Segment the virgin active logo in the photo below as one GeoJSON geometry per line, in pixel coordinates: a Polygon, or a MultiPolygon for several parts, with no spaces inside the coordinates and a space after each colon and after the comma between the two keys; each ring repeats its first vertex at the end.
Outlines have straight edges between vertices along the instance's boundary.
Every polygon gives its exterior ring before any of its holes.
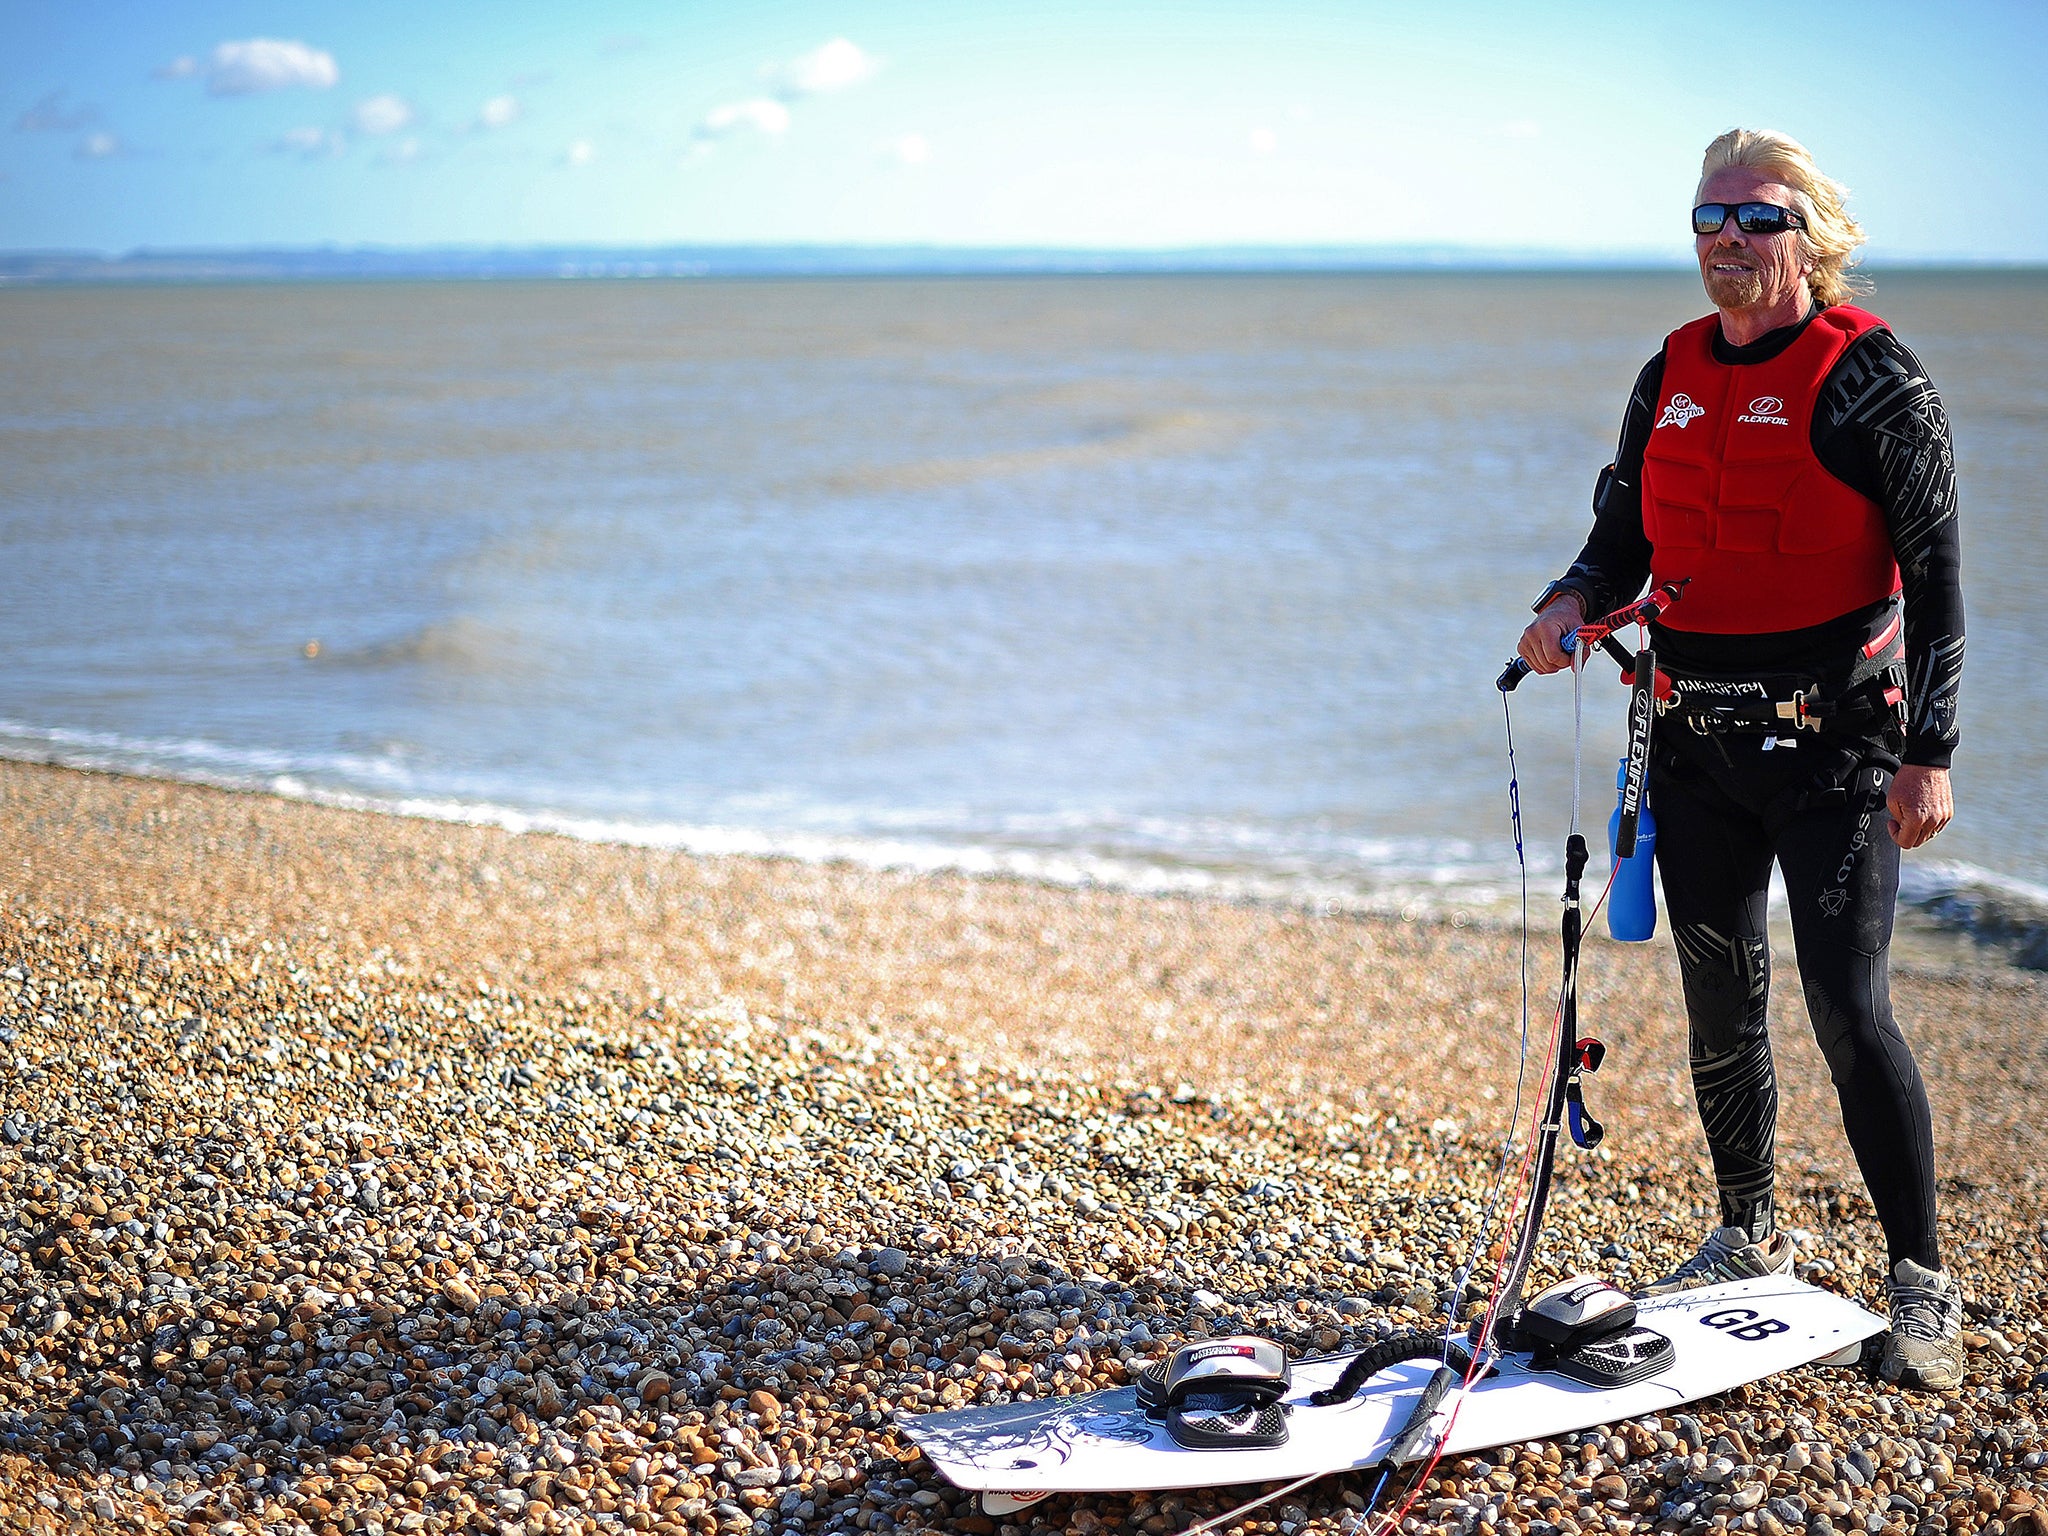
{"type": "Polygon", "coordinates": [[[1748,413],[1738,416],[1738,423],[1783,426],[1790,426],[1789,418],[1783,414],[1784,403],[1781,397],[1767,395],[1758,397],[1750,402],[1748,413]]]}
{"type": "Polygon", "coordinates": [[[1684,430],[1690,421],[1704,415],[1704,409],[1693,402],[1688,394],[1681,392],[1674,395],[1665,407],[1656,424],[1658,428],[1672,425],[1684,430]]]}
{"type": "Polygon", "coordinates": [[[1727,1336],[1749,1342],[1759,1342],[1770,1337],[1789,1332],[1790,1326],[1781,1320],[1763,1315],[1752,1309],[1741,1307],[1721,1309],[1701,1317],[1699,1321],[1704,1325],[1724,1332],[1727,1336]]]}

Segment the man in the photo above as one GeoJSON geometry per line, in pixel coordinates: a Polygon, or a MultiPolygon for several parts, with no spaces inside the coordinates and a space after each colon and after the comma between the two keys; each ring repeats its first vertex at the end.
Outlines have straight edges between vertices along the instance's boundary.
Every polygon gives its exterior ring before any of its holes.
{"type": "Polygon", "coordinates": [[[1585,617],[1613,610],[1653,583],[1690,579],[1651,637],[1676,691],[1660,716],[1649,785],[1659,827],[1656,854],[1684,984],[1692,1077],[1720,1193],[1720,1224],[1694,1256],[1645,1294],[1793,1268],[1793,1245],[1776,1227],[1773,1199],[1777,1094],[1767,1027],[1766,891],[1773,859],[1784,873],[1806,1007],[1838,1093],[1846,1130],[1888,1241],[1890,1326],[1880,1367],[1888,1380],[1945,1391],[1961,1381],[1961,1294],[1938,1255],[1931,1125],[1924,1083],[1890,1009],[1887,962],[1902,850],[1934,838],[1954,814],[1949,780],[1963,642],[1954,464],[1944,407],[1914,355],[1876,317],[1849,305],[1847,265],[1863,234],[1803,146],[1778,133],[1734,129],[1708,146],[1693,219],[1701,277],[1717,312],[1676,330],[1636,380],[1614,462],[1598,481],[1593,531],[1569,571],[1540,597],[1519,652],[1540,673],[1571,664],[1561,642],[1585,617]]]}

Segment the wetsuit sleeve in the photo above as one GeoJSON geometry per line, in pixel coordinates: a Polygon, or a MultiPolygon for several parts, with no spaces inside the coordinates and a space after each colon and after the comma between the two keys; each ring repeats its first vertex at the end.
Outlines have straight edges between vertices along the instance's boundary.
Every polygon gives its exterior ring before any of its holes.
{"type": "Polygon", "coordinates": [[[1824,381],[1814,419],[1814,451],[1830,473],[1882,506],[1903,581],[1910,717],[1905,762],[1948,767],[1959,738],[1957,712],[1964,648],[1957,485],[1949,424],[1941,399],[1915,355],[1887,329],[1868,332],[1849,347],[1824,381]]]}
{"type": "Polygon", "coordinates": [[[1602,476],[1594,497],[1594,525],[1580,553],[1556,586],[1579,593],[1589,617],[1606,613],[1634,599],[1643,589],[1650,574],[1652,549],[1641,519],[1643,456],[1653,424],[1665,366],[1662,350],[1640,371],[1626,408],[1613,468],[1602,476]]]}

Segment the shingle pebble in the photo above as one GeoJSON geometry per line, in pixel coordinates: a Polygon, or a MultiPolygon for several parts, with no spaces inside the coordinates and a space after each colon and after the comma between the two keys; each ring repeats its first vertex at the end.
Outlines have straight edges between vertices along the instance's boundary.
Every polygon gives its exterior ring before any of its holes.
{"type": "MultiPolygon", "coordinates": [[[[1181,1338],[1252,1328],[1301,1351],[1354,1347],[1425,1320],[1452,1283],[1494,1167],[1463,1076],[1337,1093],[1194,1066],[1155,1078],[1101,1042],[1069,1058],[915,1023],[769,1009],[667,976],[585,968],[578,985],[552,950],[602,942],[591,872],[645,870],[645,855],[461,831],[500,871],[567,858],[557,928],[525,930],[531,973],[508,978],[499,950],[404,959],[393,914],[344,942],[313,926],[173,925],[136,915],[166,875],[109,880],[104,911],[13,900],[0,909],[0,1299],[0,1511],[55,1530],[81,1518],[213,1536],[601,1532],[1178,1530],[1228,1504],[1221,1490],[1047,1502],[997,1521],[938,1479],[891,1427],[897,1414],[1118,1385],[1181,1338]]],[[[1480,1536],[1701,1530],[1967,1532],[2043,1536],[2039,1189],[1989,1181],[1948,1191],[1945,1238],[1978,1306],[1972,1377],[1952,1396],[1905,1395],[1845,1372],[1795,1372],[1671,1414],[1445,1462],[1415,1494],[1421,1529],[1480,1536]]],[[[1632,1126],[1639,1153],[1569,1165],[1548,1265],[1601,1268],[1595,1240],[1655,1266],[1689,1248],[1704,1215],[1683,1103],[1632,1126]]],[[[215,829],[229,810],[247,822],[237,856],[315,877],[304,827],[346,828],[350,858],[404,861],[438,828],[1,766],[0,786],[59,783],[105,816],[145,793],[215,829]]],[[[1842,1286],[1872,1296],[1877,1254],[1861,1197],[1826,1170],[1787,1178],[1842,1286]]],[[[1096,895],[965,883],[881,884],[875,902],[982,892],[1033,912],[1033,936],[1097,910],[1096,895]]],[[[1252,1518],[1254,1530],[1350,1530],[1370,1484],[1333,1477],[1252,1518]]],[[[1117,898],[1118,923],[1253,921],[1238,910],[1117,898]]],[[[1113,925],[1062,950],[1107,974],[1134,930],[1113,925]]],[[[61,835],[62,818],[27,819],[17,793],[6,824],[16,852],[61,835]]],[[[761,866],[694,860],[694,879],[753,880],[761,866]]],[[[1503,935],[1454,936],[1490,965],[1503,935]]],[[[1382,983],[1390,1012],[1418,978],[1394,971],[1382,983]]]]}

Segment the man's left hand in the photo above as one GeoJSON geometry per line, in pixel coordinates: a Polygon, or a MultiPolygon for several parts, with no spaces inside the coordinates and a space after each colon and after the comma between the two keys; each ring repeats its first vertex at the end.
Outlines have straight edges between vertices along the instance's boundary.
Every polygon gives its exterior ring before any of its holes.
{"type": "Polygon", "coordinates": [[[1945,827],[1954,815],[1954,804],[1948,769],[1910,764],[1899,767],[1888,794],[1889,832],[1900,848],[1911,849],[1926,843],[1945,827]]]}

